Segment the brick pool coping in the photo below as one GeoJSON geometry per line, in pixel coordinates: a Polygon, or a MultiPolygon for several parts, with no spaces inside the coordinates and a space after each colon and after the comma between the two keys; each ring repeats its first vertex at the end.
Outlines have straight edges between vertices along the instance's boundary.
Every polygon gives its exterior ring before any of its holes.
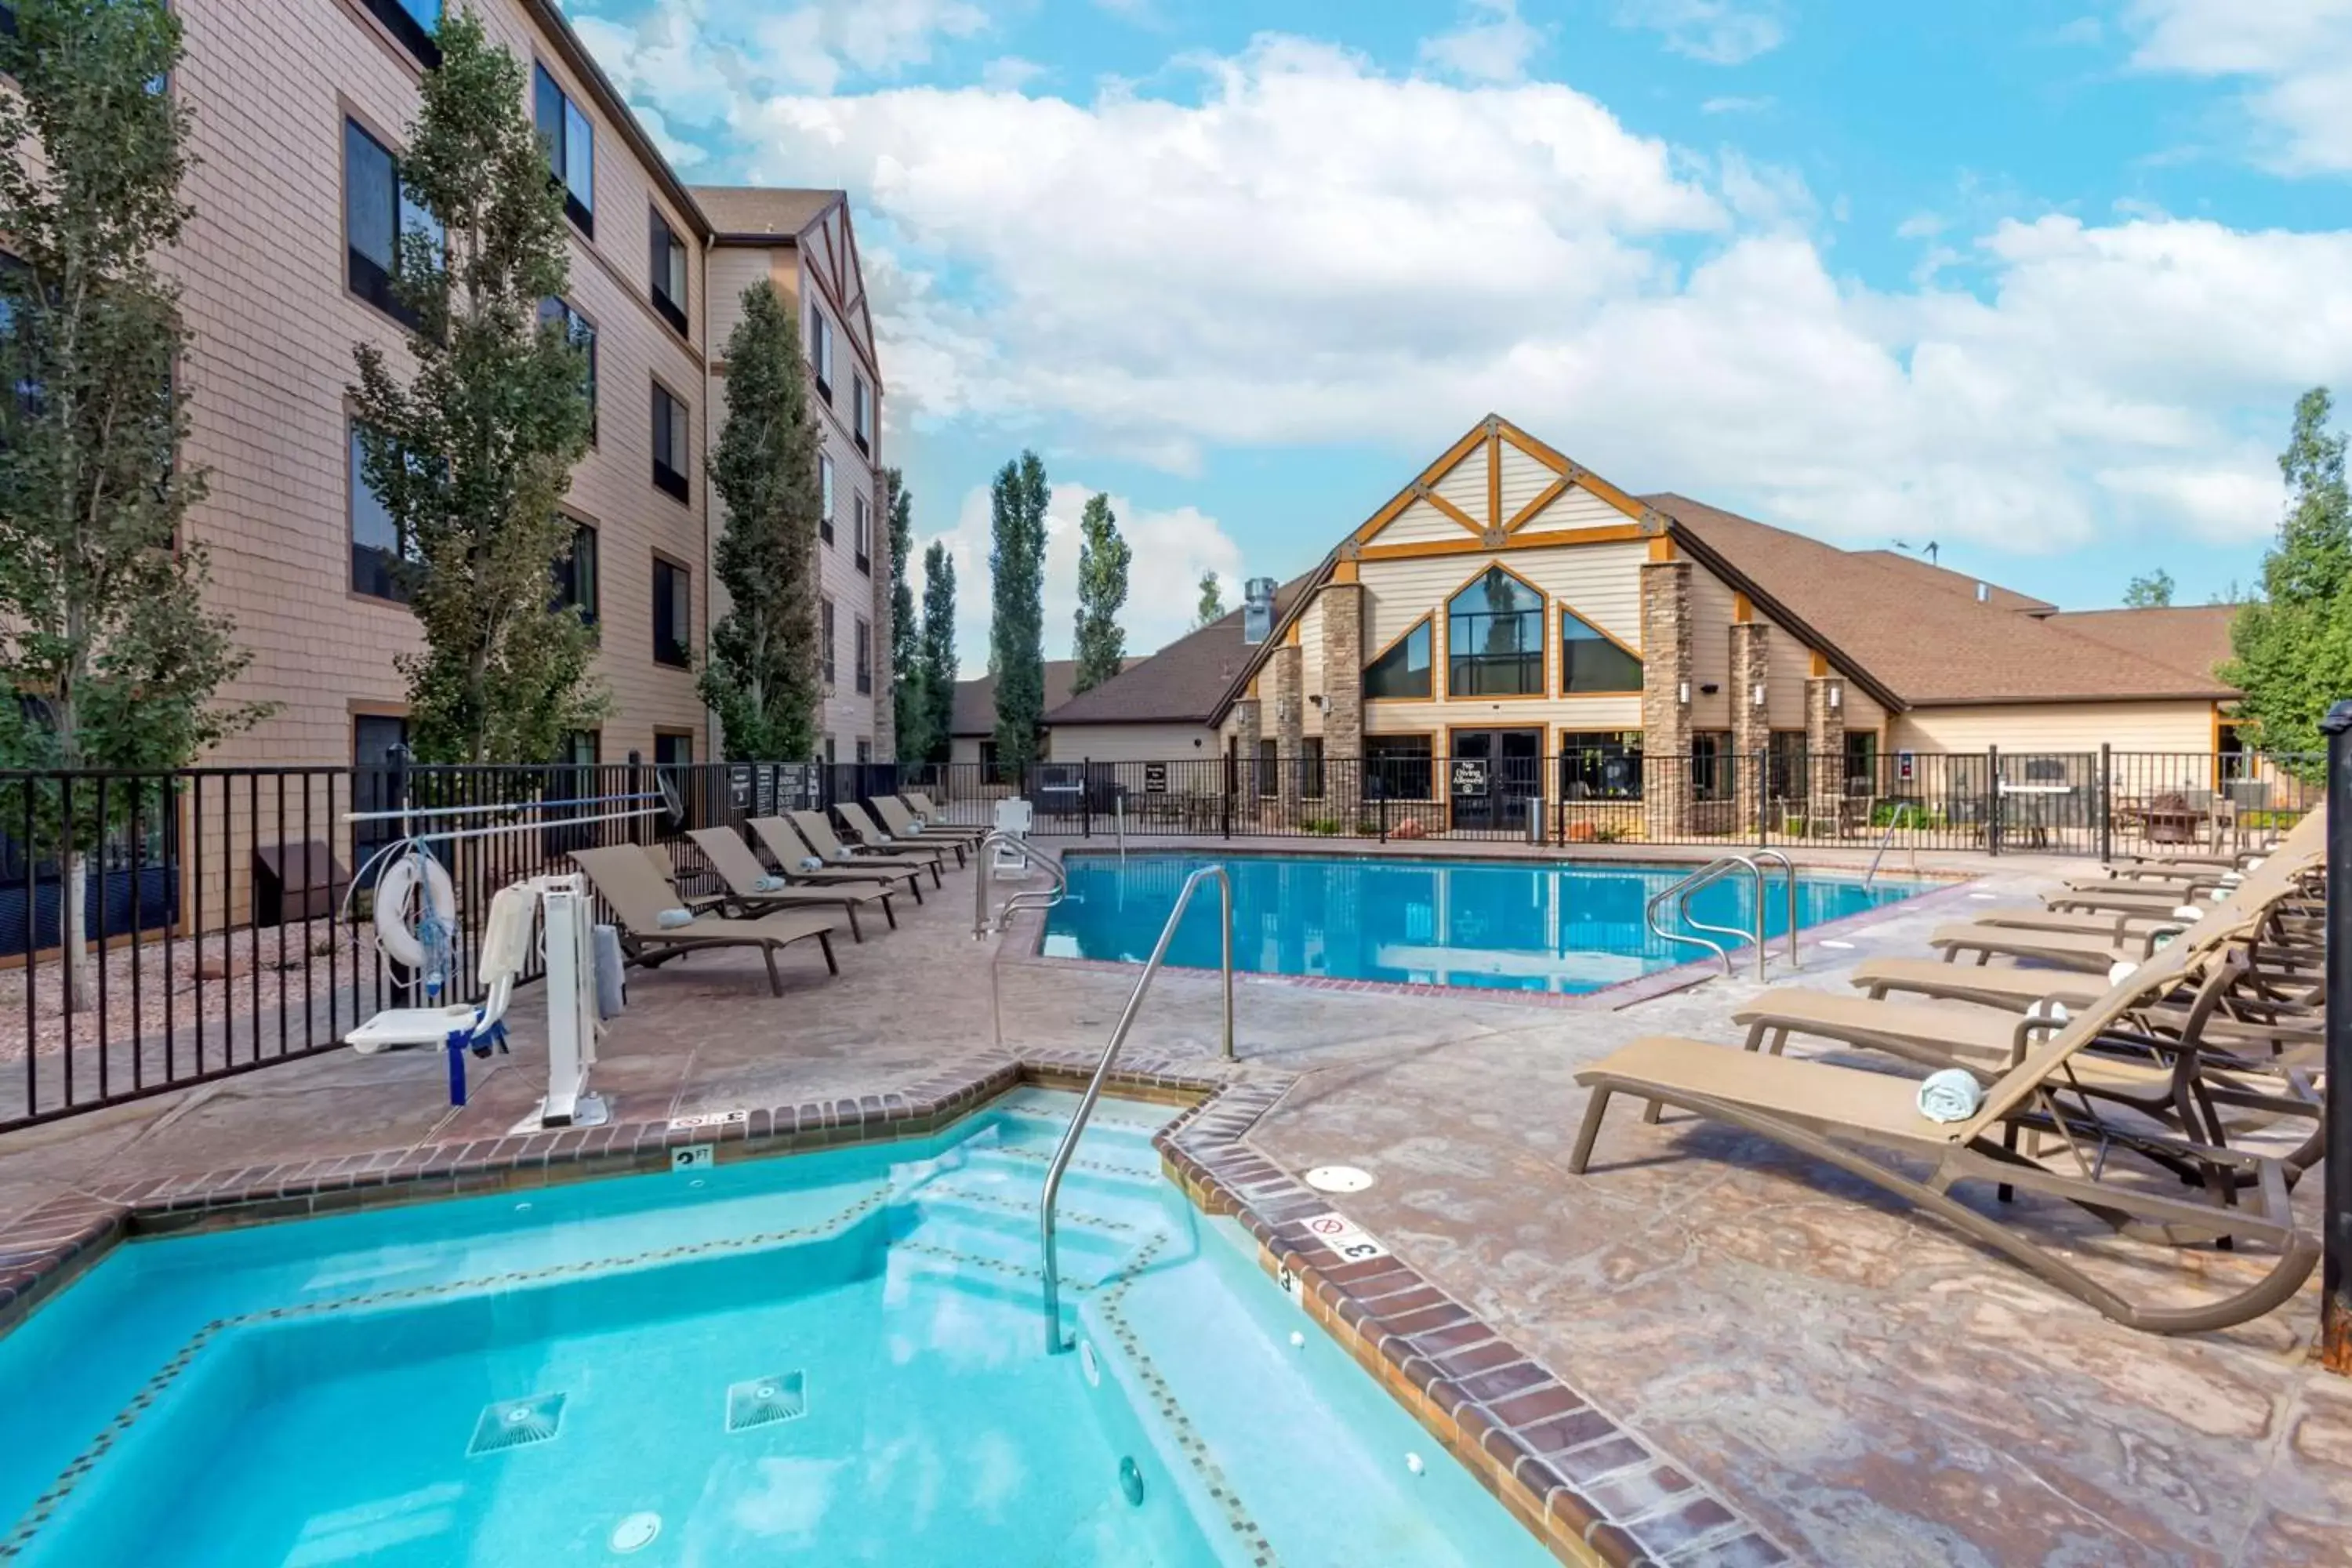
{"type": "MultiPolygon", "coordinates": [[[[1397,1257],[1341,1263],[1307,1227],[1333,1205],[1244,1141],[1296,1082],[1297,1074],[1223,1062],[1138,1057],[1122,1063],[1106,1081],[1111,1091],[1188,1107],[1153,1138],[1166,1174],[1205,1213],[1234,1216],[1257,1240],[1260,1265],[1554,1554],[1566,1563],[1619,1567],[1774,1564],[1792,1559],[1760,1530],[1397,1257]]],[[[709,1142],[722,1162],[926,1136],[955,1123],[1020,1084],[1081,1088],[1096,1064],[1091,1052],[983,1052],[895,1092],[748,1110],[740,1121],[685,1125],[643,1121],[100,1184],[41,1205],[0,1232],[0,1335],[5,1333],[128,1238],[235,1226],[668,1169],[672,1149],[709,1142]]]]}

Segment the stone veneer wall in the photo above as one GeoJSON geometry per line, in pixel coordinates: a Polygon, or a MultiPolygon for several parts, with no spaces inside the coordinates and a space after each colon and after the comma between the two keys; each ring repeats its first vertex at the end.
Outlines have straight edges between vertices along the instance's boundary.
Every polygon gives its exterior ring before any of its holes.
{"type": "Polygon", "coordinates": [[[1769,708],[1756,704],[1755,690],[1769,680],[1769,626],[1762,622],[1749,621],[1732,624],[1729,629],[1730,644],[1729,669],[1733,744],[1744,792],[1753,791],[1748,798],[1749,816],[1768,791],[1767,779],[1759,776],[1756,757],[1768,749],[1770,731],[1769,708]]]}
{"type": "Polygon", "coordinates": [[[1360,759],[1363,755],[1362,645],[1363,589],[1359,583],[1334,583],[1322,588],[1323,736],[1325,755],[1333,761],[1325,784],[1329,813],[1343,819],[1353,817],[1361,802],[1360,759]]]}
{"type": "Polygon", "coordinates": [[[1690,596],[1691,563],[1685,560],[1650,561],[1641,567],[1641,613],[1643,679],[1642,711],[1645,758],[1644,816],[1653,836],[1679,837],[1683,831],[1690,795],[1687,758],[1691,735],[1690,707],[1685,693],[1692,676],[1690,596]]]}
{"type": "Polygon", "coordinates": [[[1811,761],[1811,816],[1825,820],[1834,820],[1843,797],[1844,737],[1843,679],[1835,676],[1809,678],[1806,689],[1807,748],[1811,761]]]}
{"type": "Polygon", "coordinates": [[[1286,811],[1297,801],[1299,790],[1299,761],[1303,747],[1303,651],[1298,646],[1286,645],[1276,649],[1267,664],[1271,679],[1279,773],[1278,794],[1286,811]]]}

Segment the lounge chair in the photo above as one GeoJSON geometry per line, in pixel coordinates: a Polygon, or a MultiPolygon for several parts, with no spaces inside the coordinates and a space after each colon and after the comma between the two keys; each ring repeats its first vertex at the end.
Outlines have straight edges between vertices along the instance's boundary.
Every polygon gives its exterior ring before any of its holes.
{"type": "Polygon", "coordinates": [[[703,854],[725,887],[729,912],[752,917],[778,909],[837,907],[846,912],[855,942],[863,942],[858,912],[863,906],[879,905],[890,928],[897,927],[888,885],[852,884],[827,887],[793,886],[764,869],[753,850],[730,828],[714,827],[691,830],[688,837],[703,854]]]}
{"type": "Polygon", "coordinates": [[[2187,922],[2176,922],[2137,936],[2117,937],[2039,931],[2000,925],[1960,923],[1940,926],[1931,933],[1927,945],[1942,952],[1947,962],[1957,962],[1962,953],[1973,953],[1979,966],[1996,955],[2103,974],[2118,963],[2138,963],[2189,929],[2187,922]]]}
{"type": "Polygon", "coordinates": [[[924,841],[898,839],[880,826],[859,805],[852,802],[838,802],[835,807],[862,847],[914,853],[929,853],[943,860],[951,853],[959,868],[967,860],[967,847],[962,842],[946,840],[924,841]]]}
{"type": "Polygon", "coordinates": [[[820,812],[798,809],[786,815],[799,835],[828,865],[851,867],[885,866],[928,868],[933,877],[935,887],[941,886],[940,864],[946,853],[936,847],[917,851],[863,845],[854,847],[843,844],[820,812]]]}
{"type": "Polygon", "coordinates": [[[894,866],[876,859],[854,866],[828,866],[788,819],[779,816],[748,818],[747,824],[787,880],[799,886],[880,886],[908,890],[919,904],[924,902],[919,867],[894,866]]]}
{"type": "Polygon", "coordinates": [[[867,801],[882,826],[893,839],[903,843],[936,843],[959,845],[968,849],[991,830],[982,826],[936,826],[921,822],[899,798],[888,795],[876,795],[867,801]]]}
{"type": "Polygon", "coordinates": [[[1621,1093],[1679,1107],[1807,1153],[1921,1208],[2119,1322],[2156,1332],[2203,1332],[2258,1317],[2294,1297],[2317,1260],[2318,1242],[2296,1223],[2283,1161],[2120,1121],[2091,1111],[2067,1076],[2076,1058],[2143,999],[2162,999],[2184,984],[2209,984],[2220,954],[2190,954],[2177,943],[1991,1082],[1977,1111],[1962,1122],[1935,1122],[1918,1110],[1916,1080],[1877,1071],[1748,1051],[1674,1037],[1645,1037],[1576,1074],[1591,1094],[1569,1165],[1584,1173],[1611,1101],[1621,1093]],[[2233,1247],[2274,1247],[2277,1258],[2260,1278],[2217,1300],[2191,1306],[2160,1305],[2126,1297],[2021,1227],[1965,1203],[1951,1190],[1963,1182],[2032,1193],[2074,1204],[2116,1226],[2179,1245],[2227,1237],[2233,1247]],[[2021,1132],[2058,1138],[2062,1164],[2045,1167],[2012,1147],[2021,1132]],[[2202,1184],[2206,1202],[2169,1184],[2185,1171],[2202,1184]]]}
{"type": "Polygon", "coordinates": [[[907,803],[919,820],[930,826],[962,826],[950,823],[947,813],[925,792],[912,789],[900,792],[901,798],[907,803]]]}
{"type": "Polygon", "coordinates": [[[675,908],[673,890],[636,846],[620,845],[572,851],[571,856],[618,918],[619,938],[625,953],[651,968],[686,952],[707,948],[755,947],[761,950],[773,994],[784,994],[775,960],[778,950],[812,938],[818,942],[830,974],[839,973],[830,938],[835,924],[831,916],[790,910],[751,921],[704,914],[684,925],[665,927],[660,921],[663,910],[675,908]]]}

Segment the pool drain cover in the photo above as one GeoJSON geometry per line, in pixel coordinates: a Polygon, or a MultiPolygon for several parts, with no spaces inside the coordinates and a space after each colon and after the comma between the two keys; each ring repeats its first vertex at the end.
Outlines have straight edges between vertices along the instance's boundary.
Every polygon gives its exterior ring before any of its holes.
{"type": "Polygon", "coordinates": [[[1373,1184],[1374,1179],[1370,1173],[1358,1167],[1343,1165],[1324,1165],[1310,1169],[1304,1177],[1308,1185],[1319,1191],[1339,1194],[1350,1194],[1364,1191],[1373,1184]]]}
{"type": "Polygon", "coordinates": [[[618,1554],[633,1553],[652,1543],[661,1531],[661,1516],[650,1511],[640,1511],[626,1516],[615,1525],[608,1540],[609,1549],[618,1554]]]}
{"type": "Polygon", "coordinates": [[[470,1457],[545,1442],[556,1436],[566,1395],[559,1393],[491,1404],[481,1411],[467,1451],[470,1457]]]}
{"type": "Polygon", "coordinates": [[[1139,1466],[1132,1457],[1124,1457],[1120,1462],[1118,1475],[1120,1489],[1127,1501],[1132,1506],[1141,1506],[1145,1493],[1144,1481],[1139,1466]]]}
{"type": "Polygon", "coordinates": [[[798,1372],[749,1380],[730,1385],[727,1394],[726,1431],[735,1433],[800,1417],[806,1410],[803,1373],[798,1372]]]}

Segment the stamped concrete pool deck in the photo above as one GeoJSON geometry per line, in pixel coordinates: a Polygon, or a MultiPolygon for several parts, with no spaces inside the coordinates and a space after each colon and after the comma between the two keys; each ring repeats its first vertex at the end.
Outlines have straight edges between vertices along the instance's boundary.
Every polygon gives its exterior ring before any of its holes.
{"type": "MultiPolygon", "coordinates": [[[[1585,1100],[1574,1072],[1638,1034],[1675,1031],[1732,1041],[1727,1016],[1754,983],[1720,977],[1613,1010],[1539,1006],[1459,991],[1335,990],[1248,977],[1237,1000],[1238,1055],[1300,1076],[1249,1141],[1291,1172],[1339,1162],[1370,1170],[1374,1185],[1332,1203],[1675,1462],[1643,1483],[1670,1491],[1681,1472],[1713,1489],[1803,1561],[1864,1564],[2352,1564],[2352,1384],[2326,1376],[2311,1359],[2316,1287],[2272,1317],[2227,1333],[2165,1340],[2123,1329],[1866,1187],[1753,1137],[1675,1116],[1647,1127],[1629,1105],[1612,1116],[1587,1176],[1564,1168],[1585,1100]]],[[[974,942],[969,872],[890,931],[843,947],[838,981],[811,954],[787,960],[784,997],[770,996],[757,958],[708,954],[633,977],[630,1009],[611,1030],[596,1083],[635,1117],[890,1090],[1003,1042],[1044,1050],[1100,1046],[1125,1001],[1134,972],[1033,957],[1034,929],[974,942]]],[[[542,1088],[531,993],[524,993],[513,1053],[476,1072],[471,1104],[450,1111],[437,1058],[331,1054],[0,1139],[0,1223],[85,1185],[500,1133],[527,1114],[542,1088]]],[[[1969,889],[1848,923],[1835,950],[1808,945],[1798,984],[1843,989],[1844,972],[1873,953],[1922,952],[1928,930],[1976,893],[2021,900],[2084,866],[2058,860],[1922,855],[1919,868],[1976,877],[1969,889]]],[[[1171,971],[1146,1004],[1132,1045],[1160,1056],[1207,1055],[1218,1048],[1215,977],[1171,971]]],[[[2189,1279],[2181,1259],[2035,1210],[2053,1238],[2124,1279],[2189,1279]]],[[[2206,1254],[2191,1267],[2227,1273],[2238,1261],[2206,1254]]]]}

